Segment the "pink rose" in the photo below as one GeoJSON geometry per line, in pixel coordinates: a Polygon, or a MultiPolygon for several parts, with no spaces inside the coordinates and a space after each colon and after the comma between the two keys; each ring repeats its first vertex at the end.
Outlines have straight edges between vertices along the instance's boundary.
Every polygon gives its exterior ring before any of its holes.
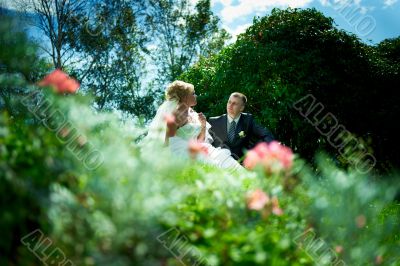
{"type": "Polygon", "coordinates": [[[248,169],[254,169],[255,165],[261,164],[266,172],[279,172],[282,170],[288,170],[292,167],[293,161],[294,156],[290,148],[282,145],[278,141],[274,141],[268,144],[264,142],[259,144],[253,149],[249,151],[246,155],[244,162],[244,166],[248,169]]]}
{"type": "Polygon", "coordinates": [[[40,86],[51,86],[58,93],[74,93],[79,89],[80,85],[75,79],[70,78],[67,74],[62,71],[58,69],[56,69],[45,77],[45,78],[37,84],[40,86]]]}
{"type": "Polygon", "coordinates": [[[272,141],[268,146],[269,150],[269,156],[279,161],[282,165],[284,169],[290,169],[292,165],[294,156],[290,148],[280,144],[280,143],[276,141],[272,141]]]}
{"type": "Polygon", "coordinates": [[[255,151],[260,158],[262,158],[268,154],[269,152],[269,146],[266,142],[262,142],[258,144],[254,147],[253,151],[255,151]]]}
{"type": "Polygon", "coordinates": [[[247,207],[251,210],[262,210],[266,204],[268,204],[270,200],[267,194],[266,194],[260,189],[256,189],[255,191],[251,192],[247,199],[247,207]]]}
{"type": "Polygon", "coordinates": [[[356,224],[358,228],[363,228],[366,224],[366,217],[364,215],[360,215],[356,217],[356,224]]]}
{"type": "Polygon", "coordinates": [[[335,251],[340,254],[341,253],[342,253],[344,249],[343,246],[339,245],[338,244],[335,248],[335,251]]]}
{"type": "Polygon", "coordinates": [[[248,209],[252,210],[261,211],[262,216],[266,219],[271,213],[271,211],[274,215],[279,216],[283,215],[283,210],[280,208],[278,199],[275,195],[271,198],[264,192],[260,189],[256,189],[256,190],[250,193],[247,197],[247,205],[248,209]]]}
{"type": "Polygon", "coordinates": [[[272,206],[272,213],[278,216],[281,216],[283,214],[283,210],[279,207],[279,202],[277,197],[275,196],[271,198],[272,206]]]}
{"type": "Polygon", "coordinates": [[[248,169],[252,169],[259,163],[260,159],[260,158],[256,151],[252,150],[251,150],[247,152],[245,159],[243,163],[246,168],[248,169]]]}
{"type": "Polygon", "coordinates": [[[207,155],[208,154],[208,150],[206,146],[203,143],[196,140],[191,140],[188,145],[188,149],[189,153],[193,159],[194,158],[198,155],[196,154],[198,154],[202,153],[207,155]]]}
{"type": "Polygon", "coordinates": [[[80,85],[77,81],[71,78],[69,78],[60,84],[57,91],[60,93],[74,93],[79,89],[80,85]]]}

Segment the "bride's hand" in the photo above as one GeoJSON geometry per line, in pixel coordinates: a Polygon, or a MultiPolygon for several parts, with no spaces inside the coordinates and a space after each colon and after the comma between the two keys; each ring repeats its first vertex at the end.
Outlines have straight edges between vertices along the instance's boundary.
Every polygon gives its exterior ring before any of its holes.
{"type": "Polygon", "coordinates": [[[198,117],[201,124],[202,128],[205,128],[206,126],[206,118],[203,113],[198,113],[198,117]]]}
{"type": "Polygon", "coordinates": [[[201,124],[201,131],[197,138],[199,141],[203,142],[205,140],[206,132],[206,119],[203,113],[198,113],[198,119],[201,124]]]}

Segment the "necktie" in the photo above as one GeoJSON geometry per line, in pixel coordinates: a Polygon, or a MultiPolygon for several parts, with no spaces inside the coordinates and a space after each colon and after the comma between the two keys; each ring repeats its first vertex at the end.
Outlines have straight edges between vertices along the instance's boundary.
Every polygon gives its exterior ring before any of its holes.
{"type": "Polygon", "coordinates": [[[233,142],[235,136],[236,126],[236,122],[234,120],[230,123],[230,127],[228,133],[228,138],[229,142],[233,142]]]}

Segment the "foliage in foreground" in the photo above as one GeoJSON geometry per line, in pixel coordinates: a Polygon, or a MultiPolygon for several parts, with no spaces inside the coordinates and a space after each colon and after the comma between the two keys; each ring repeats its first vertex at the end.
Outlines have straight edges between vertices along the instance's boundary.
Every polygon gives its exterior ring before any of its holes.
{"type": "MultiPolygon", "coordinates": [[[[122,124],[115,114],[92,112],[87,99],[78,95],[59,95],[48,89],[39,89],[24,83],[34,93],[20,99],[26,108],[25,117],[14,119],[3,110],[0,122],[1,140],[0,144],[1,154],[2,211],[3,217],[1,226],[7,233],[1,243],[2,254],[7,254],[2,261],[22,265],[29,265],[37,260],[33,253],[41,251],[47,255],[58,247],[67,260],[79,265],[177,265],[180,259],[187,262],[214,265],[310,265],[342,260],[350,265],[373,265],[378,259],[384,265],[396,265],[399,244],[398,209],[392,202],[396,187],[374,181],[368,175],[361,175],[354,171],[346,172],[336,168],[325,159],[321,159],[320,172],[312,172],[301,159],[297,158],[290,172],[266,172],[260,165],[251,172],[246,170],[233,172],[171,157],[166,149],[155,146],[147,146],[138,141],[143,130],[131,124],[122,124]],[[267,205],[257,209],[250,208],[249,199],[256,191],[261,191],[270,198],[275,198],[283,213],[267,211],[267,205]],[[51,248],[42,251],[39,244],[47,236],[51,241],[51,248]]],[[[63,259],[54,252],[49,258],[38,255],[44,261],[63,259]]]]}

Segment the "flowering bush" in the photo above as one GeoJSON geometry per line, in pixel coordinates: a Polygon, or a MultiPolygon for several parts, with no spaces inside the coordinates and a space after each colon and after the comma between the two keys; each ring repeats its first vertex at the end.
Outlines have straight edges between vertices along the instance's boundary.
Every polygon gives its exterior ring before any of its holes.
{"type": "MultiPolygon", "coordinates": [[[[41,116],[32,124],[21,121],[16,129],[10,118],[3,112],[0,132],[6,137],[1,140],[3,195],[12,195],[13,199],[25,200],[23,205],[13,205],[15,209],[41,214],[33,224],[19,216],[13,216],[26,227],[21,232],[15,228],[16,219],[4,225],[9,238],[16,237],[20,239],[36,229],[41,229],[66,256],[77,265],[160,265],[175,265],[180,262],[213,265],[310,265],[342,260],[351,265],[371,264],[377,261],[385,264],[398,253],[399,232],[397,211],[382,217],[384,208],[389,208],[395,189],[373,181],[368,177],[338,170],[324,159],[320,158],[320,171],[317,176],[299,159],[295,159],[290,149],[277,143],[260,144],[247,154],[244,164],[255,172],[244,170],[229,172],[191,160],[187,161],[172,157],[165,148],[141,146],[138,140],[145,130],[130,123],[122,124],[114,114],[94,113],[83,96],[65,97],[56,92],[30,87],[36,93],[30,94],[22,100],[28,106],[25,121],[41,116]],[[322,241],[329,252],[321,256],[312,241],[322,241]],[[95,160],[88,155],[95,149],[102,159],[93,167],[95,160]],[[40,191],[47,191],[38,202],[33,196],[40,191]],[[20,184],[30,188],[17,192],[20,184]],[[42,93],[39,103],[37,93],[42,93]],[[39,106],[35,110],[29,106],[39,106]],[[310,238],[307,232],[313,232],[310,238]]],[[[26,266],[36,260],[22,244],[18,244],[19,255],[8,259],[26,266]]],[[[203,152],[199,143],[191,143],[189,147],[194,154],[203,152]]],[[[12,213],[10,208],[5,213],[12,213]]]]}
{"type": "MultiPolygon", "coordinates": [[[[361,175],[353,170],[344,171],[334,166],[326,156],[318,158],[319,169],[310,169],[305,162],[294,156],[290,149],[277,143],[261,144],[247,154],[245,165],[251,170],[226,171],[191,160],[175,158],[162,146],[143,146],[140,140],[146,129],[132,123],[122,123],[117,114],[94,112],[89,104],[90,99],[78,94],[67,97],[62,93],[74,91],[78,86],[56,86],[70,78],[58,71],[45,78],[47,85],[54,84],[56,91],[36,87],[20,76],[16,78],[0,74],[0,88],[16,84],[27,92],[16,97],[22,108],[19,116],[10,116],[8,108],[2,108],[0,118],[0,185],[2,238],[0,244],[0,265],[35,265],[40,263],[66,265],[177,265],[181,263],[203,265],[313,265],[317,264],[350,265],[398,265],[399,243],[399,205],[392,202],[398,184],[373,180],[372,176],[361,175]]],[[[203,153],[202,146],[191,142],[192,154],[203,153]]]]}

